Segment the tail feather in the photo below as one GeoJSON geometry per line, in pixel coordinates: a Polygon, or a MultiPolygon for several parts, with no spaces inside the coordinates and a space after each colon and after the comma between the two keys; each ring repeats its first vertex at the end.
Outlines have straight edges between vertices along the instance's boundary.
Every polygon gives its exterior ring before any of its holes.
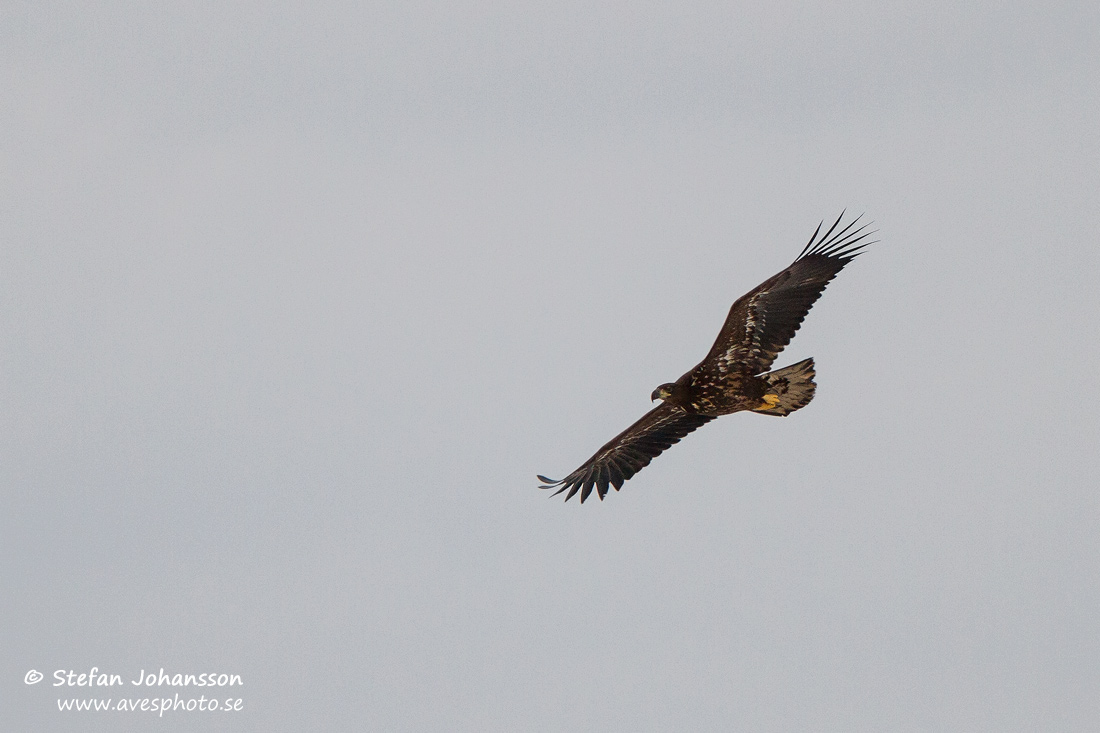
{"type": "Polygon", "coordinates": [[[810,358],[787,367],[769,372],[761,376],[769,383],[768,394],[773,394],[779,397],[779,402],[773,406],[766,409],[753,410],[760,414],[785,416],[807,405],[814,396],[816,385],[813,379],[815,375],[813,359],[810,358]]]}

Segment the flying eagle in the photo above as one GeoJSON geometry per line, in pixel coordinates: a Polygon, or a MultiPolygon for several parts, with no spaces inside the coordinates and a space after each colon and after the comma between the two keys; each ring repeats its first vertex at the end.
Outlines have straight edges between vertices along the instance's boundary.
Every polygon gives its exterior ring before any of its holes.
{"type": "Polygon", "coordinates": [[[589,460],[562,480],[554,480],[538,474],[543,489],[557,489],[554,495],[567,491],[566,501],[579,492],[582,504],[595,488],[601,501],[612,484],[616,490],[662,452],[697,428],[721,415],[747,410],[766,415],[785,416],[809,404],[815,393],[813,358],[773,371],[768,371],[778,354],[790,342],[810,308],[841,269],[872,242],[864,241],[871,233],[865,224],[857,228],[860,217],[838,230],[843,213],[821,238],[822,221],[794,263],[734,302],[714,345],[703,361],[674,382],[660,385],[650,397],[663,402],[596,452],[589,460]]]}

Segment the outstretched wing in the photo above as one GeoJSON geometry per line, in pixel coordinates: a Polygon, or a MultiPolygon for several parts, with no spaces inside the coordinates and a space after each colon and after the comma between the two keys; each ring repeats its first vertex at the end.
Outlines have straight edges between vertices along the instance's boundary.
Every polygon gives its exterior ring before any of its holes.
{"type": "Polygon", "coordinates": [[[867,230],[868,224],[856,228],[860,216],[837,232],[843,213],[820,239],[821,223],[798,258],[788,267],[736,301],[733,305],[718,338],[707,356],[696,369],[719,376],[736,371],[755,375],[767,371],[777,356],[793,337],[808,312],[828,284],[842,268],[871,243],[864,240],[874,232],[867,230]]]}
{"type": "Polygon", "coordinates": [[[566,501],[580,491],[580,502],[585,502],[594,486],[601,501],[607,493],[609,483],[618,491],[623,483],[651,462],[651,460],[692,431],[714,418],[711,416],[687,413],[667,403],[662,403],[605,445],[580,467],[562,480],[555,480],[539,475],[538,479],[545,483],[539,488],[548,489],[558,488],[554,495],[568,490],[566,501]]]}

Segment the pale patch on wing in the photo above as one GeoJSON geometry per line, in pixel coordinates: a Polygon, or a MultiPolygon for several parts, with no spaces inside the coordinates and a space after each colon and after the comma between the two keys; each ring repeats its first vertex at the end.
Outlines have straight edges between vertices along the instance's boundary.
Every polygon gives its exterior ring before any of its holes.
{"type": "Polygon", "coordinates": [[[715,360],[715,365],[719,374],[726,375],[732,372],[737,373],[741,371],[740,367],[750,355],[755,356],[763,351],[762,340],[766,327],[766,299],[771,290],[765,290],[755,295],[745,309],[745,318],[743,330],[743,339],[730,344],[729,348],[715,360]]]}

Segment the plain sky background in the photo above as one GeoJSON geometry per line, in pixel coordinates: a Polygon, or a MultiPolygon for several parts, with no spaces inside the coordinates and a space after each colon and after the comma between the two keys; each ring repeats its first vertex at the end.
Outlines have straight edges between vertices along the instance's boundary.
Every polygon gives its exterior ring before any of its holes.
{"type": "Polygon", "coordinates": [[[499,2],[67,4],[10,1],[0,4],[0,484],[2,491],[0,722],[5,730],[766,731],[1084,731],[1100,729],[1100,386],[1100,3],[924,3],[499,2]],[[820,387],[811,406],[783,420],[742,414],[715,421],[676,446],[605,501],[563,503],[536,489],[535,472],[562,477],[650,407],[649,392],[703,358],[734,299],[792,261],[817,224],[845,209],[873,218],[881,239],[832,283],[776,366],[815,356],[820,387]],[[57,697],[196,696],[209,689],[52,688],[52,671],[96,667],[131,679],[140,669],[241,674],[242,713],[58,713],[57,697]],[[38,686],[22,682],[30,668],[48,675],[38,686]]]}

